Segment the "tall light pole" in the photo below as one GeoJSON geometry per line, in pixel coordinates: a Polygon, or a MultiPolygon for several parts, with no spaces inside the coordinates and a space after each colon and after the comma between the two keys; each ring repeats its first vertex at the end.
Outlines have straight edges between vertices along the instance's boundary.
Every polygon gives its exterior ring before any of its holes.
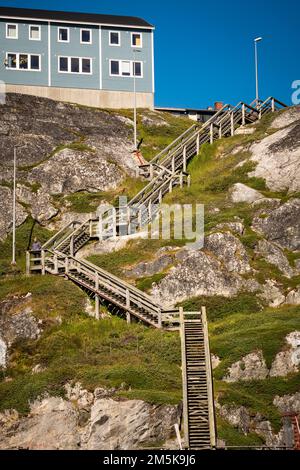
{"type": "Polygon", "coordinates": [[[134,49],[133,52],[134,57],[133,68],[134,89],[134,149],[137,150],[137,105],[136,86],[136,53],[142,52],[140,50],[136,49],[134,49]]]}
{"type": "Polygon", "coordinates": [[[258,42],[262,41],[262,37],[259,37],[254,40],[255,48],[255,67],[256,85],[256,100],[257,106],[259,103],[259,88],[258,69],[258,53],[257,46],[258,42]]]}
{"type": "Polygon", "coordinates": [[[12,265],[16,265],[16,176],[17,156],[17,150],[15,146],[14,149],[14,157],[13,178],[13,230],[12,251],[12,265]]]}

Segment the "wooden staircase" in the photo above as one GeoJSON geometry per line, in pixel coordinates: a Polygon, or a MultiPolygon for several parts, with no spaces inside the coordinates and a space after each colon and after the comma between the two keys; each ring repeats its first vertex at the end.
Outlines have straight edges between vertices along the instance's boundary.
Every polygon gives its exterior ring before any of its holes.
{"type": "Polygon", "coordinates": [[[210,355],[208,345],[208,337],[205,307],[201,312],[189,313],[180,312],[181,320],[181,339],[183,383],[184,417],[184,424],[186,444],[189,449],[206,449],[215,448],[216,444],[214,408],[210,355]]]}
{"type": "Polygon", "coordinates": [[[176,186],[190,183],[190,178],[186,170],[189,160],[198,154],[202,145],[223,137],[234,135],[236,127],[257,121],[265,114],[286,106],[273,98],[269,98],[257,106],[240,103],[235,107],[226,105],[201,127],[195,124],[147,164],[140,168],[142,175],[150,181],[124,208],[108,210],[101,218],[90,218],[83,223],[75,221],[67,225],[43,245],[40,256],[27,251],[26,264],[26,274],[35,273],[61,275],[77,284],[95,299],[96,318],[99,318],[99,307],[101,301],[116,313],[126,316],[128,323],[134,318],[152,327],[181,331],[182,345],[182,364],[183,374],[185,438],[186,446],[191,449],[215,448],[215,433],[214,410],[208,334],[205,310],[194,313],[184,312],[180,309],[166,310],[149,296],[135,287],[91,263],[76,258],[76,253],[87,243],[93,239],[103,240],[118,236],[120,229],[125,227],[128,234],[136,233],[144,227],[156,217],[164,195],[169,192],[176,186]]]}

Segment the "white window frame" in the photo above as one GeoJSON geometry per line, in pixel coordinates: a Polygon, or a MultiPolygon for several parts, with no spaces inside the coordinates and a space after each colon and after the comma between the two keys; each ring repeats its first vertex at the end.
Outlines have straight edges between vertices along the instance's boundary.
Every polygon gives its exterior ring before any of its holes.
{"type": "Polygon", "coordinates": [[[116,47],[120,47],[121,45],[121,32],[119,31],[115,31],[111,30],[110,32],[109,30],[109,46],[116,47]],[[119,42],[118,44],[112,44],[111,41],[111,36],[112,32],[114,34],[118,34],[119,42]]]}
{"type": "Polygon", "coordinates": [[[134,73],[133,75],[134,69],[134,63],[140,63],[141,65],[141,76],[135,76],[136,79],[143,79],[144,77],[144,62],[139,60],[111,59],[109,61],[109,76],[111,77],[126,78],[134,78],[134,73]],[[130,75],[122,75],[122,62],[129,62],[130,64],[130,75]],[[111,63],[113,62],[119,62],[119,74],[112,74],[111,71],[111,63]]]}
{"type": "Polygon", "coordinates": [[[10,39],[17,40],[19,35],[18,33],[19,27],[18,29],[19,25],[16,23],[6,23],[6,39],[10,39]],[[16,28],[16,37],[10,37],[8,34],[8,27],[11,26],[15,26],[16,28]]]}
{"type": "Polygon", "coordinates": [[[57,41],[61,43],[70,43],[70,28],[68,27],[63,27],[61,26],[57,28],[57,41]],[[68,40],[61,40],[59,36],[60,36],[59,34],[61,29],[66,29],[68,32],[68,40]]]}
{"type": "Polygon", "coordinates": [[[93,75],[93,59],[90,57],[81,57],[69,56],[62,55],[58,56],[58,73],[62,74],[66,74],[79,75],[88,76],[93,75]],[[79,59],[79,72],[72,72],[71,69],[71,59],[79,59]],[[61,71],[60,68],[60,59],[65,57],[68,61],[68,71],[61,71]],[[82,61],[85,59],[90,61],[90,72],[82,72],[82,61]]]}
{"type": "Polygon", "coordinates": [[[93,43],[92,30],[93,29],[85,28],[81,28],[80,31],[80,44],[81,44],[85,45],[84,44],[88,45],[93,43]],[[90,35],[90,41],[88,42],[82,41],[82,32],[85,31],[89,31],[90,35]]]}
{"type": "Polygon", "coordinates": [[[41,41],[41,26],[39,25],[29,25],[29,40],[34,41],[41,41]],[[32,38],[31,37],[31,28],[34,28],[32,27],[40,29],[39,30],[39,37],[38,39],[32,38]]]}
{"type": "Polygon", "coordinates": [[[134,48],[143,48],[143,36],[141,32],[131,32],[131,47],[134,48]],[[135,35],[139,35],[141,39],[141,44],[140,46],[134,45],[133,44],[133,36],[135,35]]]}
{"type": "Polygon", "coordinates": [[[41,67],[41,54],[34,53],[16,52],[7,52],[6,55],[6,61],[8,65],[8,56],[11,55],[16,55],[16,67],[14,68],[7,65],[6,69],[12,71],[31,72],[41,72],[42,68],[41,67]],[[28,57],[28,67],[27,69],[21,68],[20,67],[20,55],[27,55],[28,57]],[[31,56],[38,56],[39,58],[39,69],[32,69],[31,66],[31,56]]]}

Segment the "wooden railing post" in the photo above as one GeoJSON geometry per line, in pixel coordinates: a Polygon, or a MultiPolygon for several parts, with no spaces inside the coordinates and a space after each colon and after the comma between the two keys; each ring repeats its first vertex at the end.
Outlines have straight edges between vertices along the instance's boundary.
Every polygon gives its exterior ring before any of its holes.
{"type": "Polygon", "coordinates": [[[129,289],[126,289],[126,309],[129,309],[126,312],[126,319],[128,324],[132,323],[131,322],[131,315],[129,311],[128,311],[130,308],[130,293],[129,289]]]}
{"type": "Polygon", "coordinates": [[[99,288],[99,274],[96,270],[95,273],[95,292],[96,290],[95,297],[95,316],[96,320],[99,320],[100,318],[100,299],[98,294],[99,288]]]}
{"type": "Polygon", "coordinates": [[[272,112],[275,112],[275,100],[276,99],[272,98],[271,103],[272,108],[272,112]]]}
{"type": "Polygon", "coordinates": [[[175,158],[173,155],[172,162],[172,173],[175,173],[175,158]]]}
{"type": "Polygon", "coordinates": [[[183,151],[183,171],[186,172],[187,164],[187,150],[186,146],[184,146],[183,151]]]}
{"type": "Polygon", "coordinates": [[[26,275],[29,275],[30,274],[30,270],[31,256],[30,251],[26,251],[26,275]]]}
{"type": "Polygon", "coordinates": [[[150,164],[150,180],[152,180],[154,176],[154,169],[153,164],[150,164]]]}
{"type": "Polygon", "coordinates": [[[45,275],[45,252],[43,249],[41,252],[41,267],[42,275],[45,275]]]}
{"type": "Polygon", "coordinates": [[[222,136],[222,123],[220,123],[219,128],[219,137],[221,140],[222,136]]]}
{"type": "Polygon", "coordinates": [[[58,258],[57,254],[54,254],[54,273],[57,274],[58,274],[58,258]]]}
{"type": "Polygon", "coordinates": [[[169,185],[169,193],[172,193],[173,191],[173,181],[171,178],[169,185]]]}
{"type": "Polygon", "coordinates": [[[210,125],[210,144],[212,144],[214,140],[214,127],[212,122],[210,125]]]}
{"type": "Polygon", "coordinates": [[[245,104],[242,104],[242,125],[244,126],[246,122],[245,117],[245,104]]]}
{"type": "Polygon", "coordinates": [[[232,112],[230,113],[231,127],[231,136],[234,136],[234,113],[232,112]]]}
{"type": "Polygon", "coordinates": [[[183,188],[183,174],[181,171],[179,178],[180,184],[180,188],[183,188]]]}
{"type": "Polygon", "coordinates": [[[161,330],[162,326],[162,313],[160,308],[158,311],[158,328],[160,328],[161,330]]]}
{"type": "Polygon", "coordinates": [[[73,258],[74,256],[74,236],[72,236],[70,240],[70,254],[73,258]]]}
{"type": "Polygon", "coordinates": [[[187,186],[190,187],[191,185],[191,177],[190,173],[187,177],[187,186]]]}
{"type": "Polygon", "coordinates": [[[65,273],[68,274],[69,272],[69,260],[66,256],[65,261],[65,273]]]}
{"type": "Polygon", "coordinates": [[[200,135],[199,133],[197,134],[196,145],[197,155],[199,154],[200,150],[200,135]]]}

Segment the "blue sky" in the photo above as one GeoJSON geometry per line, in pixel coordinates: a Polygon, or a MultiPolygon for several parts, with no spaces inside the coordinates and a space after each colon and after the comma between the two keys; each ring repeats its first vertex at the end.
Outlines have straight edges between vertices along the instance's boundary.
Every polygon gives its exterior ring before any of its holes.
{"type": "Polygon", "coordinates": [[[198,0],[179,1],[175,0],[60,0],[42,1],[26,0],[0,1],[0,6],[9,6],[58,10],[91,12],[138,16],[142,17],[155,25],[156,106],[206,107],[218,100],[233,104],[241,100],[250,102],[255,98],[254,59],[253,39],[258,36],[263,36],[263,42],[259,44],[261,97],[274,96],[290,104],[292,92],[291,85],[294,80],[300,80],[300,0],[252,0],[248,2],[240,0],[215,1],[202,2],[198,0]]]}

